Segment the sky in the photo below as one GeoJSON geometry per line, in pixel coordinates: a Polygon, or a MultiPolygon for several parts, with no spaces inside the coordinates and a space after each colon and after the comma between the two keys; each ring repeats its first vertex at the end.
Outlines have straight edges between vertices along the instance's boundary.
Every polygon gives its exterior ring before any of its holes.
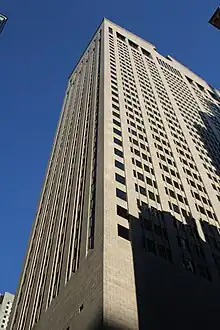
{"type": "Polygon", "coordinates": [[[103,1],[99,0],[88,1],[70,0],[0,0],[0,12],[8,16],[9,20],[0,38],[0,68],[1,76],[0,99],[0,148],[1,152],[0,161],[0,292],[15,292],[18,282],[28,242],[29,235],[36,211],[41,189],[57,123],[60,113],[68,77],[91,37],[104,16],[155,45],[158,51],[164,55],[171,55],[206,80],[214,87],[220,89],[220,32],[207,23],[219,4],[219,0],[178,0],[154,1],[140,0],[136,1],[124,0],[103,1]]]}

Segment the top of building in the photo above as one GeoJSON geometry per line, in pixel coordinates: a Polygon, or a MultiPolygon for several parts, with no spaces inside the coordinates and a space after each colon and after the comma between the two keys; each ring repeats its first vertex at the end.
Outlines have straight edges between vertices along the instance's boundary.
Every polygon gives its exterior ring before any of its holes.
{"type": "Polygon", "coordinates": [[[209,21],[209,23],[215,27],[220,30],[220,7],[218,7],[213,15],[209,21]]]}
{"type": "MultiPolygon", "coordinates": [[[[120,26],[116,24],[108,19],[104,17],[103,19],[90,40],[86,49],[88,49],[89,46],[97,32],[99,30],[103,23],[105,24],[106,23],[114,29],[120,31],[121,34],[125,33],[128,38],[132,41],[133,37],[138,42],[140,46],[146,49],[150,52],[152,53],[156,53],[157,57],[162,59],[166,62],[172,62],[172,64],[176,69],[180,69],[184,70],[185,74],[189,75],[190,79],[191,79],[195,80],[204,86],[208,89],[215,90],[215,92],[219,93],[219,91],[215,89],[211,86],[201,77],[183,64],[177,60],[172,56],[168,55],[169,56],[165,56],[158,52],[156,46],[151,43],[120,26]]],[[[80,62],[80,61],[83,56],[83,54],[82,54],[71,73],[69,77],[70,78],[73,72],[77,66],[80,62]]]]}
{"type": "Polygon", "coordinates": [[[6,16],[0,13],[0,33],[1,33],[8,19],[6,16]]]}

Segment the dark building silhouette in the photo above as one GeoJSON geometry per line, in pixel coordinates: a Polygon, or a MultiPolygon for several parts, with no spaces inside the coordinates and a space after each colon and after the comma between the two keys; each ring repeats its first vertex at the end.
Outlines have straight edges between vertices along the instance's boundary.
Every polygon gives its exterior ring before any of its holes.
{"type": "Polygon", "coordinates": [[[213,15],[209,21],[209,23],[215,27],[220,30],[220,8],[218,7],[213,15]]]}

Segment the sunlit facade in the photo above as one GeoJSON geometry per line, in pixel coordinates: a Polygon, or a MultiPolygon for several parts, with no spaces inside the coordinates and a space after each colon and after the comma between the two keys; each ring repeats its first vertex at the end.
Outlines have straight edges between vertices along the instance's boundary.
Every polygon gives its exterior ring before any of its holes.
{"type": "Polygon", "coordinates": [[[70,76],[43,188],[16,297],[9,330],[35,330],[134,329],[183,329],[194,316],[199,318],[194,328],[203,329],[205,312],[209,320],[214,321],[213,311],[219,307],[220,241],[219,237],[220,209],[219,151],[220,133],[220,101],[218,91],[212,88],[202,79],[171,57],[164,57],[157,52],[155,46],[109,21],[104,19],[70,76]],[[189,310],[188,318],[184,316],[185,310],[189,310]]]}

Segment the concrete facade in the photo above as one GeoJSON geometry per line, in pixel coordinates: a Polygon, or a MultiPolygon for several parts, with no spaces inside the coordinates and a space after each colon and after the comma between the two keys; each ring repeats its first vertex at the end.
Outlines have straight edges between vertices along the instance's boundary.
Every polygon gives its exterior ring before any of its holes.
{"type": "Polygon", "coordinates": [[[48,168],[15,301],[9,329],[14,330],[33,329],[37,330],[132,329],[160,329],[164,327],[171,329],[211,328],[217,318],[219,307],[220,241],[219,237],[220,207],[219,162],[220,122],[220,105],[219,92],[210,87],[206,82],[171,57],[164,57],[158,53],[153,45],[109,21],[104,19],[69,78],[68,86],[48,168]]]}
{"type": "Polygon", "coordinates": [[[14,295],[6,292],[7,293],[1,294],[0,295],[0,329],[6,329],[9,320],[10,312],[11,314],[12,304],[14,299],[14,295]]]}

